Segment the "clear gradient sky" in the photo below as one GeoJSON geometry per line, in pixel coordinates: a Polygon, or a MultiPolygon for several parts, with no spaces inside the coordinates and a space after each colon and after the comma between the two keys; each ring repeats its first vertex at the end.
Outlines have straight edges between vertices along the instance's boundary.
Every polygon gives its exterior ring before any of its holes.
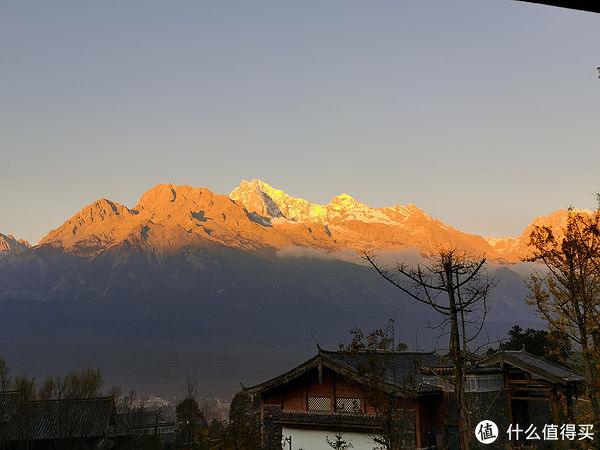
{"type": "Polygon", "coordinates": [[[600,82],[596,68],[600,63],[600,15],[507,0],[437,1],[355,1],[351,0],[259,1],[9,1],[0,1],[0,231],[35,242],[89,203],[103,197],[133,207],[143,192],[160,182],[205,186],[217,193],[228,193],[244,179],[258,178],[292,195],[325,204],[342,191],[373,207],[414,203],[431,215],[462,231],[495,237],[518,235],[534,217],[571,205],[594,208],[594,192],[600,191],[600,82]]]}

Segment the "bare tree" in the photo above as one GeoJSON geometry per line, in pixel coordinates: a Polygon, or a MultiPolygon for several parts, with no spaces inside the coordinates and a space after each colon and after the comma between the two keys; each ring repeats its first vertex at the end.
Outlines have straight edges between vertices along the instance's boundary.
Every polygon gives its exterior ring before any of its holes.
{"type": "Polygon", "coordinates": [[[429,259],[429,264],[419,264],[415,267],[402,263],[397,264],[394,270],[388,270],[377,263],[372,253],[365,253],[364,257],[382,277],[413,299],[429,306],[443,317],[439,326],[443,329],[450,325],[449,355],[454,371],[452,382],[456,393],[459,413],[459,436],[461,449],[466,450],[470,448],[471,427],[469,422],[469,411],[465,389],[466,368],[470,355],[468,347],[482,331],[487,311],[487,297],[493,284],[484,269],[486,261],[485,257],[475,259],[468,256],[465,252],[454,249],[443,249],[429,259]]]}
{"type": "Polygon", "coordinates": [[[79,372],[75,371],[65,376],[58,375],[47,379],[40,387],[38,391],[38,398],[46,402],[37,404],[37,408],[44,408],[38,412],[43,414],[51,431],[55,448],[60,449],[66,449],[73,448],[78,438],[80,431],[85,425],[87,419],[81,412],[78,401],[99,396],[102,383],[102,377],[99,370],[87,368],[79,372]]]}
{"type": "Polygon", "coordinates": [[[10,370],[7,365],[4,359],[0,358],[0,391],[7,391],[10,385],[11,381],[11,377],[9,376],[10,370]]]}
{"type": "Polygon", "coordinates": [[[35,378],[24,376],[18,376],[14,378],[14,388],[18,392],[19,400],[18,398],[17,408],[13,417],[12,422],[14,437],[19,442],[18,447],[29,450],[33,447],[34,412],[29,403],[36,399],[37,392],[35,378]]]}

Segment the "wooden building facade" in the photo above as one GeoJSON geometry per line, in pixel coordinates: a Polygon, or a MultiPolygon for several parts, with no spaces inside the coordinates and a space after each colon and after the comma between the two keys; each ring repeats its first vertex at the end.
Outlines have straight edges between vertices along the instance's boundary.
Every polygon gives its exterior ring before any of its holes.
{"type": "MultiPolygon", "coordinates": [[[[456,396],[452,387],[452,368],[449,360],[443,356],[424,352],[331,352],[320,349],[316,356],[285,373],[246,390],[250,394],[260,394],[263,448],[267,450],[281,449],[304,450],[330,447],[328,443],[339,438],[352,445],[352,450],[373,450],[381,440],[393,436],[404,448],[421,449],[443,448],[458,449],[458,414],[456,396]]],[[[486,419],[495,421],[501,431],[497,444],[503,447],[516,444],[508,441],[506,431],[511,423],[528,424],[559,423],[572,415],[572,397],[583,377],[569,369],[549,363],[522,350],[518,352],[502,351],[469,368],[465,384],[473,429],[479,421],[486,419]],[[564,412],[560,407],[565,400],[569,407],[564,412]]],[[[474,449],[478,445],[473,434],[474,449]]]]}
{"type": "Polygon", "coordinates": [[[274,449],[289,448],[297,449],[328,448],[327,440],[334,440],[338,434],[356,450],[372,450],[378,439],[385,439],[386,434],[393,435],[402,440],[407,448],[422,448],[436,445],[436,437],[443,432],[443,397],[441,388],[424,383],[420,370],[424,367],[444,365],[448,369],[448,360],[432,353],[414,352],[368,352],[363,353],[347,352],[331,352],[320,350],[316,356],[288,372],[254,387],[246,389],[250,393],[260,393],[263,440],[263,449],[274,449]],[[378,402],[375,397],[380,393],[394,403],[378,402]],[[390,430],[386,416],[393,413],[394,430],[390,430]]]}

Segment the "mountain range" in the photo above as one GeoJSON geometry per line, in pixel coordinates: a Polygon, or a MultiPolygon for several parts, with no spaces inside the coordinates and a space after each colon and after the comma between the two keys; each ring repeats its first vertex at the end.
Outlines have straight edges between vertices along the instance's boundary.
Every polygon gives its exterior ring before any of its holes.
{"type": "Polygon", "coordinates": [[[259,180],[244,181],[228,196],[214,193],[205,188],[160,184],[144,193],[133,209],[103,198],[82,209],[33,247],[11,236],[0,235],[0,339],[5,344],[0,356],[37,377],[65,368],[87,365],[100,366],[110,381],[134,383],[147,391],[172,393],[191,371],[203,381],[207,392],[224,396],[234,391],[238,381],[255,382],[311,354],[315,342],[333,345],[347,339],[347,331],[357,325],[365,329],[383,324],[389,317],[396,317],[399,337],[413,347],[443,347],[443,341],[434,340],[440,333],[425,326],[440,320],[431,311],[406,299],[365,265],[359,252],[374,251],[383,261],[422,257],[450,245],[488,258],[490,274],[497,280],[487,324],[489,333],[503,334],[515,321],[525,325],[539,322],[523,301],[526,294],[520,262],[527,254],[527,240],[533,225],[546,225],[561,228],[568,211],[560,210],[547,217],[538,217],[519,237],[496,239],[459,232],[413,205],[372,208],[343,193],[324,206],[290,196],[259,180]]]}
{"type": "MultiPolygon", "coordinates": [[[[475,255],[485,254],[489,261],[501,263],[513,263],[521,261],[527,254],[527,243],[532,226],[547,225],[559,229],[565,222],[567,210],[559,210],[549,216],[539,217],[516,238],[487,238],[461,232],[430,216],[414,205],[372,208],[345,194],[338,195],[327,205],[314,204],[302,199],[292,197],[260,180],[242,182],[229,196],[216,194],[205,188],[160,184],[144,193],[136,206],[131,209],[108,199],[101,199],[81,210],[58,228],[49,232],[35,248],[49,246],[62,249],[67,253],[85,257],[94,257],[116,246],[127,245],[154,254],[169,254],[185,248],[222,246],[253,251],[291,248],[296,247],[319,250],[330,254],[345,250],[399,250],[414,247],[424,254],[435,252],[441,247],[454,246],[468,251],[475,255]]],[[[17,251],[31,248],[27,242],[0,234],[0,251],[17,251]]]]}

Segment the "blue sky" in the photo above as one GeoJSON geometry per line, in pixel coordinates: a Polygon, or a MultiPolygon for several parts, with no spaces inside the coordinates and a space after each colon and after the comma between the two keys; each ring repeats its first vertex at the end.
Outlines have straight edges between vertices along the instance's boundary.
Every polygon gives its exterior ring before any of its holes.
{"type": "Polygon", "coordinates": [[[600,84],[596,67],[600,65],[600,15],[506,0],[438,1],[306,1],[298,2],[264,1],[127,1],[80,2],[10,1],[0,2],[0,231],[37,242],[44,234],[96,199],[105,197],[133,208],[144,191],[161,182],[205,186],[218,193],[228,193],[244,179],[260,178],[292,195],[325,204],[342,191],[373,207],[413,203],[458,230],[490,236],[518,235],[534,217],[571,205],[592,209],[599,184],[600,84]]]}

